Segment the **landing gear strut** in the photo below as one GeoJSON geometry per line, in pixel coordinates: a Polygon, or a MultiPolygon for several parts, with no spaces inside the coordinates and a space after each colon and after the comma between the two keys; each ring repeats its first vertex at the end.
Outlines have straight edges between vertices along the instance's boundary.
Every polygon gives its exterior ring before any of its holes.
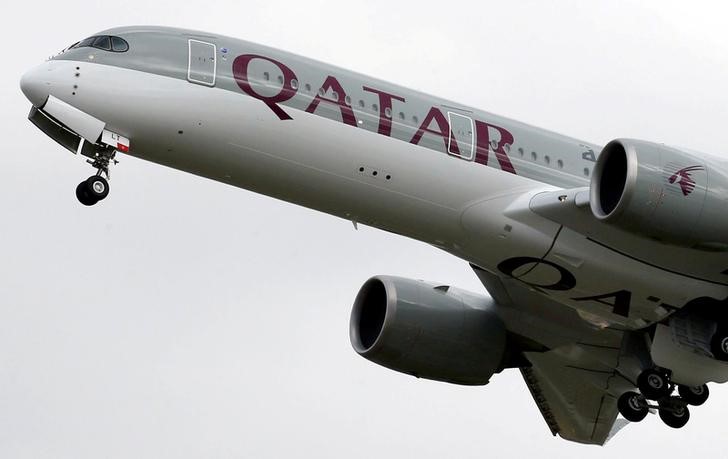
{"type": "Polygon", "coordinates": [[[97,173],[79,184],[76,189],[76,197],[84,206],[91,206],[106,198],[109,193],[109,184],[107,179],[110,179],[109,167],[111,163],[115,164],[118,162],[114,159],[116,151],[112,149],[105,149],[96,152],[95,157],[87,161],[93,167],[97,169],[97,173]],[[103,175],[107,176],[104,179],[103,175]]]}

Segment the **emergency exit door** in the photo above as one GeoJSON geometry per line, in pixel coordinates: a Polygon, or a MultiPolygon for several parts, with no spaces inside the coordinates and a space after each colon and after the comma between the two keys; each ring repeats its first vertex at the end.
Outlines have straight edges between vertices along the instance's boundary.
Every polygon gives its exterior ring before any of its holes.
{"type": "Polygon", "coordinates": [[[473,121],[471,117],[452,112],[448,112],[448,118],[450,130],[448,145],[448,153],[466,160],[472,160],[474,156],[474,130],[473,121]]]}
{"type": "Polygon", "coordinates": [[[190,39],[189,42],[188,82],[210,86],[214,86],[216,78],[216,45],[198,40],[190,39]]]}

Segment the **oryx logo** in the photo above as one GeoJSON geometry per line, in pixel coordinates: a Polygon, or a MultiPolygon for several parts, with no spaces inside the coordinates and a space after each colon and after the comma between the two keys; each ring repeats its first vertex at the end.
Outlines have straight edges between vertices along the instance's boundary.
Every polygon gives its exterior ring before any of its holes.
{"type": "Polygon", "coordinates": [[[670,176],[668,180],[670,184],[677,183],[680,187],[684,196],[687,196],[693,192],[697,183],[693,179],[690,174],[693,172],[703,170],[703,166],[696,165],[694,166],[690,166],[680,169],[670,176]]]}

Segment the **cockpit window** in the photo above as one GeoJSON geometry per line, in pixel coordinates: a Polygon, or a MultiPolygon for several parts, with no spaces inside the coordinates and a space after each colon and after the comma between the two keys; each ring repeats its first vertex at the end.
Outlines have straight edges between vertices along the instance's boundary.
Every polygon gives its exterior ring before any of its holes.
{"type": "Polygon", "coordinates": [[[116,36],[107,36],[104,35],[100,36],[95,36],[87,38],[72,46],[71,49],[86,47],[91,47],[107,51],[118,52],[124,52],[128,51],[129,47],[128,43],[123,38],[116,36]]]}
{"type": "Polygon", "coordinates": [[[115,52],[124,52],[128,50],[129,46],[127,42],[123,39],[119,37],[113,36],[111,38],[112,46],[112,50],[115,52]]]}
{"type": "Polygon", "coordinates": [[[97,37],[91,37],[81,41],[72,47],[72,48],[89,47],[91,46],[96,38],[97,37]]]}
{"type": "Polygon", "coordinates": [[[110,51],[112,49],[111,44],[111,38],[108,36],[100,36],[95,39],[92,45],[92,47],[98,48],[104,50],[110,51]]]}

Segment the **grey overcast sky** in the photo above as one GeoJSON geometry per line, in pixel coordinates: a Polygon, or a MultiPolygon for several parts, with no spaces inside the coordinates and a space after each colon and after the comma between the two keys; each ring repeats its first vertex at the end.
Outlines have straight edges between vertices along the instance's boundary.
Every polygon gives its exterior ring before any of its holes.
{"type": "Polygon", "coordinates": [[[186,27],[239,37],[312,57],[600,144],[618,137],[637,137],[725,155],[728,144],[728,11],[724,2],[646,1],[331,1],[55,1],[5,2],[2,14],[0,217],[0,457],[5,458],[458,457],[632,457],[639,454],[673,457],[724,456],[728,388],[713,385],[711,401],[693,411],[690,424],[678,432],[665,427],[656,416],[626,428],[603,449],[572,444],[551,436],[517,371],[496,375],[487,387],[466,388],[414,379],[379,367],[355,355],[348,342],[348,313],[359,286],[373,274],[391,274],[443,282],[475,291],[484,291],[467,264],[426,245],[368,228],[353,229],[352,223],[125,156],[114,171],[111,198],[93,209],[77,204],[73,189],[92,169],[53,143],[26,120],[29,105],[17,87],[21,73],[66,46],[97,31],[117,25],[152,24],[186,27]]]}

